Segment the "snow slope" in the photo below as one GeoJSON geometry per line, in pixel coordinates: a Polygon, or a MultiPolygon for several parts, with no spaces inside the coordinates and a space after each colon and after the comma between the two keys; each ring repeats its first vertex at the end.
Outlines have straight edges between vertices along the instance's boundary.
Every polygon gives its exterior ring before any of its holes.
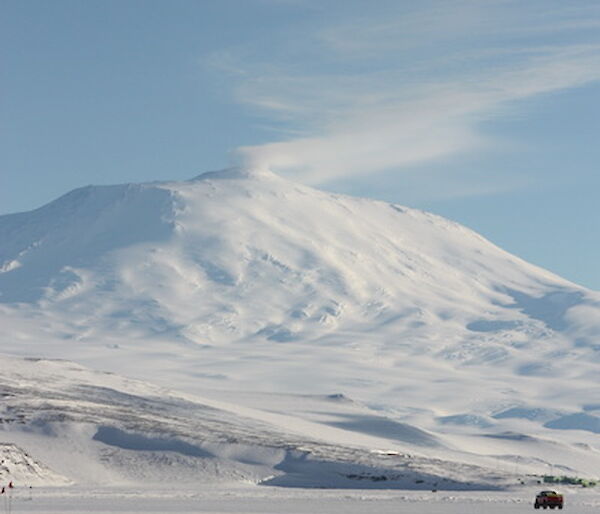
{"type": "MultiPolygon", "coordinates": [[[[425,453],[427,448],[444,453],[444,445],[429,434],[405,424],[401,429],[413,439],[395,443],[393,432],[363,438],[344,433],[344,427],[292,418],[223,402],[186,395],[111,374],[92,371],[70,362],[3,357],[0,366],[0,390],[4,398],[0,418],[0,441],[12,441],[0,444],[1,459],[0,480],[12,479],[22,487],[29,485],[102,485],[106,487],[145,486],[168,483],[173,488],[184,488],[201,483],[245,483],[287,486],[348,487],[463,490],[468,489],[496,489],[517,483],[516,476],[477,465],[397,451],[402,447],[417,446],[425,453]],[[378,446],[397,449],[377,450],[378,446]],[[34,461],[31,454],[45,464],[34,461]]],[[[327,410],[330,416],[368,415],[369,410],[338,398],[304,398],[304,403],[327,410]]],[[[371,420],[383,419],[370,411],[371,420]]]]}
{"type": "Polygon", "coordinates": [[[21,448],[11,443],[0,443],[0,484],[6,485],[13,481],[14,484],[41,485],[69,485],[71,482],[67,478],[52,471],[46,466],[38,462],[21,448]]]}
{"type": "Polygon", "coordinates": [[[14,355],[62,358],[220,401],[280,416],[290,416],[312,436],[328,428],[342,430],[349,443],[364,437],[383,437],[418,447],[423,432],[458,452],[487,454],[511,467],[516,454],[546,472],[556,465],[582,473],[592,473],[598,452],[600,333],[600,296],[512,256],[463,226],[427,213],[387,203],[330,194],[287,181],[264,170],[234,169],[204,174],[190,181],[80,188],[33,212],[0,216],[0,351],[14,355]],[[318,415],[313,408],[300,409],[302,395],[326,395],[341,392],[382,417],[374,420],[371,412],[318,415]],[[273,391],[283,394],[281,401],[266,393],[273,391]]]}

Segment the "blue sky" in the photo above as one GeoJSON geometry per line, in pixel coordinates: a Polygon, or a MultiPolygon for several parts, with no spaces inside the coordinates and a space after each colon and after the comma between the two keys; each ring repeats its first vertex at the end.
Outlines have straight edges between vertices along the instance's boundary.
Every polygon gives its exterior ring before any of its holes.
{"type": "Polygon", "coordinates": [[[185,178],[240,162],[272,169],[300,181],[334,191],[382,199],[432,211],[464,223],[511,252],[588,287],[600,290],[600,146],[600,3],[596,1],[512,0],[377,1],[329,0],[163,0],[42,1],[4,0],[0,7],[0,214],[33,209],[77,186],[185,178]]]}

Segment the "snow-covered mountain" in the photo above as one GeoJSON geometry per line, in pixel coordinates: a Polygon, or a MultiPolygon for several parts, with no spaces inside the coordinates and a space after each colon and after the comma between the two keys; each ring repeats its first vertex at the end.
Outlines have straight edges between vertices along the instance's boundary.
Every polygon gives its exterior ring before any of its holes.
{"type": "MultiPolygon", "coordinates": [[[[551,462],[584,472],[592,472],[575,445],[586,444],[597,453],[600,414],[598,374],[600,362],[600,296],[508,254],[469,229],[437,216],[392,204],[325,193],[286,180],[267,171],[235,169],[201,175],[190,181],[80,188],[33,212],[0,216],[0,351],[13,355],[63,358],[176,389],[271,411],[274,398],[267,400],[256,391],[295,394],[343,393],[394,422],[410,423],[447,437],[445,445],[459,451],[513,455],[536,460],[539,441],[558,441],[562,462],[551,462]],[[526,445],[518,434],[526,434],[537,442],[526,445]]],[[[393,432],[393,428],[349,414],[345,421],[331,421],[356,434],[393,432]]],[[[298,420],[315,415],[305,412],[298,420]]]]}

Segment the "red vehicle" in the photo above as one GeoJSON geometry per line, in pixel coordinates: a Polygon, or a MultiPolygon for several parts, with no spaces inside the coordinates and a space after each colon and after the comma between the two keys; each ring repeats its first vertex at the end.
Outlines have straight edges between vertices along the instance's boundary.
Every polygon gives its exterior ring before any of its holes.
{"type": "Polygon", "coordinates": [[[563,495],[558,493],[554,491],[546,490],[548,491],[541,491],[536,497],[534,505],[534,508],[539,509],[540,507],[545,509],[549,508],[553,509],[555,508],[562,509],[564,500],[563,495]]]}

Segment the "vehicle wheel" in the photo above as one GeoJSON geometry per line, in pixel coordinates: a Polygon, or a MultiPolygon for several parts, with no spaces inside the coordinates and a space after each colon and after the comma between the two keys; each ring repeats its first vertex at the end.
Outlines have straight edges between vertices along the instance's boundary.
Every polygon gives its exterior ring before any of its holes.
{"type": "Polygon", "coordinates": [[[543,509],[547,509],[548,507],[548,505],[543,505],[543,509]]]}
{"type": "Polygon", "coordinates": [[[540,507],[541,506],[537,503],[535,503],[534,506],[535,509],[539,509],[540,507]]]}
{"type": "Polygon", "coordinates": [[[559,509],[563,509],[563,505],[559,505],[558,507],[559,509]]]}

